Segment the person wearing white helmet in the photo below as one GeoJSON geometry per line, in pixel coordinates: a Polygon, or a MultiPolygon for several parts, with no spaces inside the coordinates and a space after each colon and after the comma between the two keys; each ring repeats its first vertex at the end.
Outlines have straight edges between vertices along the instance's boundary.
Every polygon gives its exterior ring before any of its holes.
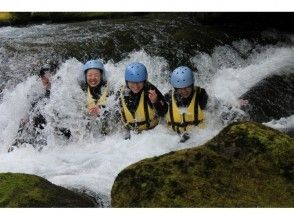
{"type": "Polygon", "coordinates": [[[208,96],[205,89],[198,87],[194,85],[194,76],[192,71],[189,67],[185,66],[180,66],[173,71],[171,75],[171,83],[174,89],[164,96],[169,104],[168,111],[165,118],[168,126],[170,128],[182,136],[180,142],[184,142],[189,139],[189,131],[195,126],[203,128],[203,123],[205,119],[204,111],[207,104],[208,96]]]}
{"type": "MultiPolygon", "coordinates": [[[[129,131],[131,130],[139,132],[153,128],[157,125],[159,121],[159,117],[163,117],[166,112],[168,107],[163,95],[158,89],[147,80],[148,76],[146,67],[141,63],[135,62],[130,64],[126,67],[125,74],[125,78],[126,84],[125,88],[121,91],[119,97],[121,113],[121,118],[125,128],[129,131]]],[[[125,138],[126,139],[130,138],[130,136],[126,135],[125,138]]]]}

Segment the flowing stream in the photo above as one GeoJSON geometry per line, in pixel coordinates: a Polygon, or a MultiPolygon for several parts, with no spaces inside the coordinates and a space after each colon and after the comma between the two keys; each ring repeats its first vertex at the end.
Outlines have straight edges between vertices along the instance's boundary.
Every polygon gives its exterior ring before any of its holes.
{"type": "MultiPolygon", "coordinates": [[[[13,172],[35,174],[45,178],[53,183],[91,195],[104,207],[110,206],[111,188],[117,174],[129,165],[143,159],[164,154],[169,152],[201,145],[216,135],[224,126],[233,121],[242,118],[249,119],[246,110],[238,106],[238,98],[263,80],[273,75],[294,74],[294,58],[293,35],[274,31],[255,31],[237,34],[229,29],[201,25],[184,14],[175,16],[167,15],[134,17],[119,19],[97,20],[84,22],[61,24],[41,24],[22,27],[0,27],[0,172],[13,172]],[[127,64],[136,61],[141,62],[147,66],[149,81],[159,88],[163,94],[170,90],[169,77],[172,70],[179,65],[188,65],[193,69],[196,77],[195,84],[205,88],[210,97],[208,105],[206,128],[202,130],[196,128],[187,142],[179,143],[180,137],[167,129],[163,122],[154,129],[137,134],[133,133],[131,140],[124,140],[119,128],[114,123],[112,132],[106,136],[100,135],[95,131],[86,130],[88,119],[84,117],[86,112],[85,103],[85,95],[79,85],[83,62],[93,58],[102,58],[105,64],[106,76],[115,92],[124,84],[124,71],[127,64]],[[42,134],[47,140],[47,145],[40,151],[28,144],[9,153],[7,151],[13,142],[17,132],[20,121],[29,114],[31,102],[43,92],[41,84],[36,75],[42,65],[49,62],[58,63],[58,70],[53,79],[50,100],[40,108],[48,123],[42,134]],[[66,127],[71,129],[72,137],[69,141],[54,133],[55,127],[66,127]]],[[[294,127],[293,107],[287,116],[270,121],[264,121],[265,125],[284,131],[294,127]]],[[[110,103],[115,103],[114,96],[110,96],[110,103]]]]}

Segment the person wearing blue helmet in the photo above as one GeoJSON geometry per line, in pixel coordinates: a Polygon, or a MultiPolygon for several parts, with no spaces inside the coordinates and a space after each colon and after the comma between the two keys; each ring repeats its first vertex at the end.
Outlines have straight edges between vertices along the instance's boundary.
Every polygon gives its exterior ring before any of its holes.
{"type": "MultiPolygon", "coordinates": [[[[98,134],[99,133],[106,135],[110,132],[109,120],[111,113],[106,107],[108,98],[112,93],[109,88],[105,75],[105,69],[103,63],[99,60],[90,60],[85,63],[83,67],[83,71],[85,79],[85,83],[82,87],[86,94],[86,103],[89,119],[100,119],[98,120],[90,120],[87,126],[88,130],[99,130],[98,134]]],[[[98,132],[93,132],[96,134],[98,132]]]]}
{"type": "Polygon", "coordinates": [[[83,88],[86,93],[86,103],[88,111],[88,112],[91,116],[96,117],[100,116],[101,110],[101,108],[105,107],[107,101],[108,93],[108,89],[107,82],[105,79],[105,73],[104,66],[101,61],[97,60],[90,60],[85,63],[83,67],[83,71],[85,78],[85,83],[86,83],[83,88]]]}
{"type": "Polygon", "coordinates": [[[164,116],[167,111],[168,106],[161,92],[152,84],[147,80],[148,76],[146,67],[141,63],[135,62],[127,65],[125,72],[125,76],[126,86],[120,93],[119,101],[120,101],[121,116],[124,126],[128,130],[133,130],[139,132],[150,129],[154,128],[158,124],[159,120],[158,118],[164,116]]]}
{"type": "Polygon", "coordinates": [[[195,86],[194,85],[194,76],[192,71],[189,67],[185,66],[180,66],[173,71],[171,75],[171,83],[174,89],[164,96],[169,104],[168,111],[165,118],[166,118],[167,126],[181,135],[181,142],[184,142],[189,139],[189,132],[193,127],[197,126],[201,128],[203,127],[203,122],[205,118],[204,111],[207,104],[208,96],[205,89],[195,86]]]}

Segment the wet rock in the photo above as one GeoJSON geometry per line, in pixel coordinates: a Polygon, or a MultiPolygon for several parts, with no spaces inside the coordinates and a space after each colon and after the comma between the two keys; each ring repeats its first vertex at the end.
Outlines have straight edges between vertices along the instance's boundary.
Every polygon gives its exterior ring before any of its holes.
{"type": "Polygon", "coordinates": [[[263,80],[253,87],[240,98],[248,100],[250,104],[250,108],[246,110],[250,116],[251,120],[258,122],[267,122],[272,120],[290,116],[294,114],[294,73],[286,73],[282,75],[274,75],[263,80]]]}
{"type": "Polygon", "coordinates": [[[90,198],[84,195],[79,194],[71,191],[62,187],[55,185],[43,178],[39,177],[35,175],[31,175],[18,173],[0,173],[0,207],[66,207],[97,207],[97,204],[90,198]]]}
{"type": "Polygon", "coordinates": [[[294,139],[283,133],[254,122],[238,122],[230,125],[224,129],[214,138],[202,146],[171,153],[158,157],[143,160],[124,169],[117,177],[114,183],[111,194],[112,202],[112,207],[294,207],[294,139]]]}

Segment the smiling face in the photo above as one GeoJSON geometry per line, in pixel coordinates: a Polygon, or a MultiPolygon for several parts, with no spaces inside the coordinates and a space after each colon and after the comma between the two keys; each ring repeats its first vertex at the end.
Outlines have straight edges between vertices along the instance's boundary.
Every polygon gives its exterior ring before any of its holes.
{"type": "Polygon", "coordinates": [[[89,69],[88,71],[87,69],[86,78],[87,83],[90,87],[94,87],[99,85],[101,81],[102,77],[102,72],[98,69],[89,69]]]}
{"type": "Polygon", "coordinates": [[[180,88],[176,89],[179,95],[183,98],[188,98],[191,94],[193,90],[193,87],[192,86],[188,86],[190,87],[180,88]]]}
{"type": "Polygon", "coordinates": [[[128,80],[127,84],[131,91],[136,94],[140,92],[143,88],[144,86],[144,82],[129,82],[128,80]]]}

